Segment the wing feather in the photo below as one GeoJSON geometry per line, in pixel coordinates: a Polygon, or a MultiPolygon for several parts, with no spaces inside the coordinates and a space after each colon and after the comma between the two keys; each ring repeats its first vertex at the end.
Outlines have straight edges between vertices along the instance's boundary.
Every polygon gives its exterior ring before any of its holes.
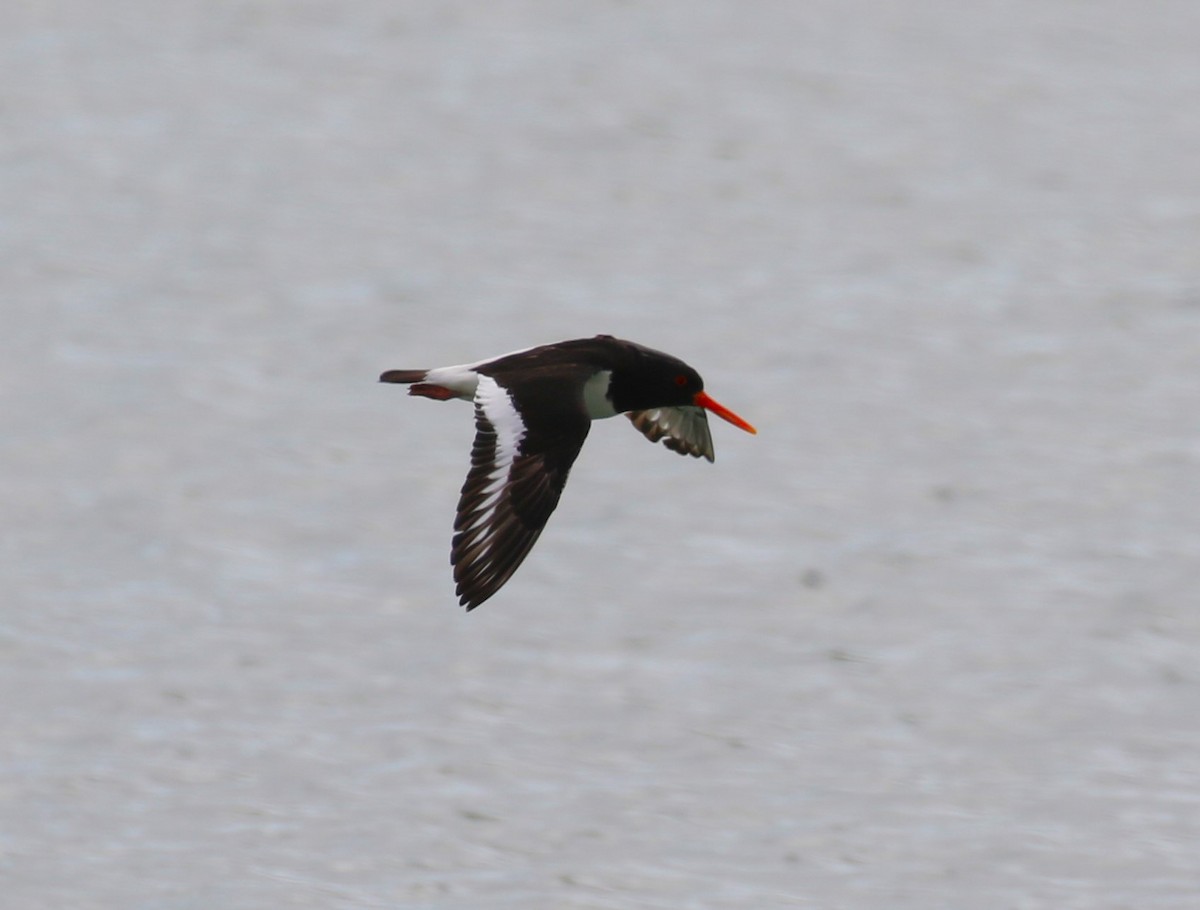
{"type": "Polygon", "coordinates": [[[572,465],[585,441],[590,423],[584,414],[569,410],[558,414],[521,415],[509,395],[492,377],[481,375],[475,398],[476,433],[469,472],[460,494],[451,556],[460,603],[471,610],[495,594],[505,584],[527,556],[558,503],[572,465]]]}
{"type": "Polygon", "coordinates": [[[662,441],[667,448],[675,452],[714,461],[714,451],[706,414],[703,408],[694,406],[665,407],[629,412],[627,415],[635,427],[652,442],[662,441]]]}

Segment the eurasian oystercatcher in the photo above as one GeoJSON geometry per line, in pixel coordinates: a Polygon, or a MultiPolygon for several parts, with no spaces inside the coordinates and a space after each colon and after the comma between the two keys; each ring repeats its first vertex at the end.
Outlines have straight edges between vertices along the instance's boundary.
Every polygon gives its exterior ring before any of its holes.
{"type": "Polygon", "coordinates": [[[492,596],[506,583],[532,548],[557,504],[571,468],[587,436],[592,420],[625,413],[642,434],[678,453],[715,460],[706,414],[709,410],[751,434],[757,431],[747,422],[706,395],[698,372],[676,357],[606,334],[529,348],[480,362],[425,370],[390,370],[380,375],[380,382],[410,384],[409,394],[439,400],[459,398],[474,402],[476,430],[469,471],[457,507],[451,555],[457,594],[469,612],[492,596]]]}

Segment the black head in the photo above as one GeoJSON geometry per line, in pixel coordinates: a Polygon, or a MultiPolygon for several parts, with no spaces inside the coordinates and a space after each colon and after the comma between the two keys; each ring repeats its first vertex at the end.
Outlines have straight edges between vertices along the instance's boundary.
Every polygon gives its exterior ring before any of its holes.
{"type": "Polygon", "coordinates": [[[654,408],[693,405],[697,395],[703,391],[703,380],[695,370],[679,359],[643,348],[634,352],[627,362],[613,370],[609,391],[614,408],[619,412],[654,408]]]}
{"type": "Polygon", "coordinates": [[[703,380],[695,370],[679,359],[667,354],[607,336],[598,336],[592,341],[603,344],[608,357],[619,351],[619,356],[606,361],[612,364],[608,398],[617,412],[638,411],[664,407],[696,407],[711,412],[749,433],[757,432],[751,424],[705,394],[703,380]]]}

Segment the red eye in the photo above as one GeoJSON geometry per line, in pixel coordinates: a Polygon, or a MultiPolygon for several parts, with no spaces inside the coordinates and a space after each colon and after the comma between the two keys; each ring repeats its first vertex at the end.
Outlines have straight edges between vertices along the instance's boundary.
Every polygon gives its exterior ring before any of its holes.
{"type": "Polygon", "coordinates": [[[682,387],[686,386],[687,382],[687,377],[682,374],[676,376],[674,381],[677,386],[682,387]]]}

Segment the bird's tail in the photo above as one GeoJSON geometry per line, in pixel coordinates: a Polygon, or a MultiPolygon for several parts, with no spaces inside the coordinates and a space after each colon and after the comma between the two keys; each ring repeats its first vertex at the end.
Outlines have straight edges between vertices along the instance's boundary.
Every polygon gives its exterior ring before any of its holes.
{"type": "Polygon", "coordinates": [[[379,382],[405,384],[418,383],[425,379],[429,370],[389,370],[380,375],[379,382]]]}
{"type": "Polygon", "coordinates": [[[444,386],[422,382],[428,375],[429,370],[390,370],[383,373],[380,377],[380,382],[403,384],[410,384],[409,395],[444,400],[454,397],[455,393],[444,386]]]}

